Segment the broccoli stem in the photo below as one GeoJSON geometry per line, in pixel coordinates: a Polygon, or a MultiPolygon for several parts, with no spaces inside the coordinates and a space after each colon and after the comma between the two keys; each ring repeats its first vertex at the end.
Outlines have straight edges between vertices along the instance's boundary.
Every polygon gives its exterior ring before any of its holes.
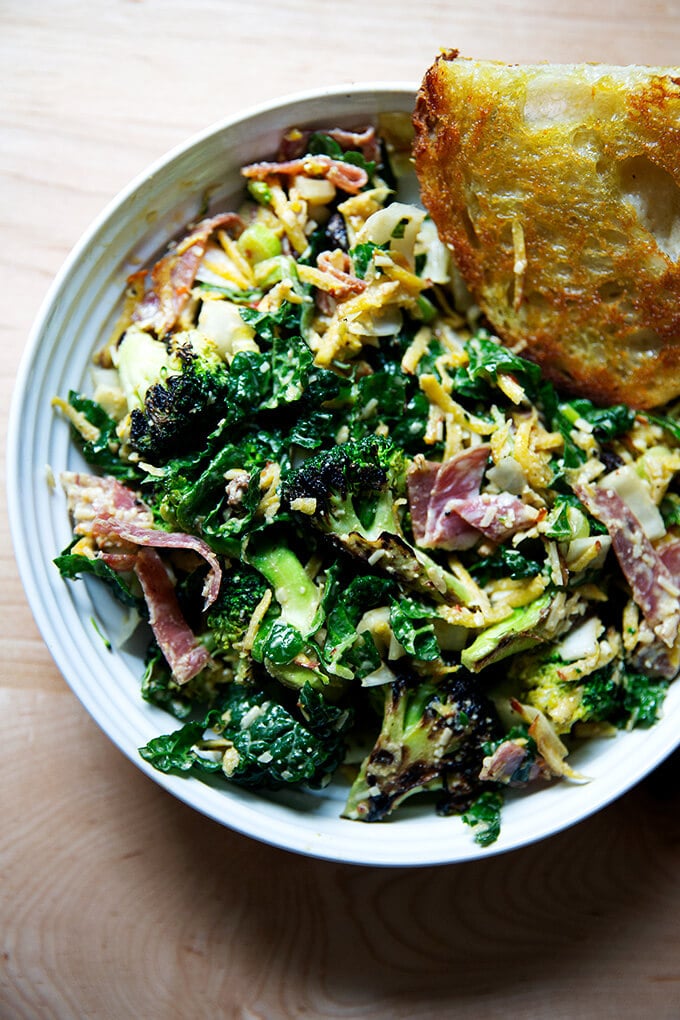
{"type": "Polygon", "coordinates": [[[415,674],[402,673],[397,680],[385,688],[385,703],[382,727],[375,746],[363,763],[349,794],[343,816],[354,820],[372,822],[385,818],[405,799],[415,793],[437,789],[445,791],[441,808],[446,814],[467,806],[477,790],[485,743],[496,730],[495,711],[470,678],[461,677],[438,684],[422,680],[415,674]]]}
{"type": "Polygon", "coordinates": [[[299,690],[306,684],[332,702],[345,691],[345,683],[340,677],[328,675],[321,667],[317,649],[306,641],[318,630],[323,617],[321,606],[321,590],[313,581],[296,555],[288,546],[273,541],[261,540],[248,546],[246,555],[249,564],[259,571],[273,589],[276,602],[280,608],[280,616],[263,624],[258,645],[253,650],[253,656],[263,663],[268,673],[290,689],[299,690]],[[274,645],[278,630],[287,639],[293,630],[295,653],[284,662],[275,652],[274,645]]]}
{"type": "Polygon", "coordinates": [[[525,650],[543,642],[545,638],[541,631],[541,625],[548,616],[553,597],[550,593],[545,593],[525,606],[515,608],[507,618],[483,630],[473,642],[462,653],[461,662],[470,671],[477,672],[497,661],[525,650]]]}
{"type": "Polygon", "coordinates": [[[257,545],[249,545],[247,551],[248,562],[260,572],[273,588],[275,597],[280,606],[284,622],[295,628],[306,638],[316,630],[321,593],[294,552],[286,546],[268,542],[257,545]]]}

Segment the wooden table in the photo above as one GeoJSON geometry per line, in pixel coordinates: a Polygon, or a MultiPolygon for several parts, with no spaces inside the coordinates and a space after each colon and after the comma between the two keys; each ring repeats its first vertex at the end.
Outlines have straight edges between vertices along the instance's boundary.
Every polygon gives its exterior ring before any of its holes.
{"type": "MultiPolygon", "coordinates": [[[[4,508],[0,522],[0,717],[2,758],[0,852],[0,1018],[168,1018],[218,1016],[246,1018],[511,1017],[680,1017],[680,757],[676,756],[620,801],[574,829],[527,849],[472,865],[415,870],[378,870],[313,861],[260,845],[197,815],[150,782],[113,747],[81,707],[57,671],[37,631],[17,577],[4,508]]],[[[183,138],[242,107],[302,88],[359,80],[418,80],[441,47],[456,46],[469,55],[510,59],[678,63],[680,20],[675,0],[643,4],[629,0],[505,0],[463,4],[448,0],[347,0],[341,5],[315,0],[165,2],[6,0],[0,5],[2,349],[2,434],[16,368],[41,299],[70,247],[102,206],[136,173],[183,138]]]]}

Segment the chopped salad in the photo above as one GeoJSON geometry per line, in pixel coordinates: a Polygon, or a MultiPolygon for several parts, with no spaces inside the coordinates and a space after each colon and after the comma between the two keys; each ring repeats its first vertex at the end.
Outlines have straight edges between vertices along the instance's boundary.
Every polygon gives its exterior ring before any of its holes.
{"type": "Polygon", "coordinates": [[[398,118],[385,118],[377,129],[288,130],[274,159],[243,167],[244,195],[241,207],[197,221],[149,268],[131,276],[118,326],[94,358],[92,391],[54,398],[91,470],[62,474],[74,539],[55,562],[67,580],[94,574],[148,628],[149,642],[140,695],[178,720],[139,751],[154,768],[258,788],[323,787],[334,777],[348,787],[344,818],[367,822],[384,820],[413,795],[442,815],[461,815],[483,846],[497,838],[506,791],[558,781],[584,782],[569,756],[583,741],[654,723],[680,664],[680,421],[674,408],[642,414],[626,406],[603,407],[555,392],[536,366],[500,344],[465,291],[448,252],[423,208],[399,199],[399,172],[409,153],[398,118]]]}

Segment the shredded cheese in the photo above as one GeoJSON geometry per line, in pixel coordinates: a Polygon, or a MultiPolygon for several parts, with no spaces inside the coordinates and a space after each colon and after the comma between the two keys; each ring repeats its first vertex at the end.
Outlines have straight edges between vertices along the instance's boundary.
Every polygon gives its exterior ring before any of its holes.
{"type": "Polygon", "coordinates": [[[241,645],[242,651],[246,653],[250,652],[252,648],[260,626],[271,603],[272,599],[272,593],[269,588],[265,593],[255,609],[251,618],[246,632],[242,640],[241,645]]]}
{"type": "Polygon", "coordinates": [[[402,370],[410,374],[414,374],[423,355],[427,352],[433,336],[432,331],[429,327],[423,326],[417,332],[409,345],[402,358],[401,365],[402,370]]]}
{"type": "Polygon", "coordinates": [[[435,404],[446,414],[450,414],[457,423],[478,435],[485,436],[494,432],[497,426],[496,422],[490,422],[479,418],[466,410],[449,395],[435,375],[422,375],[420,379],[420,386],[431,402],[435,404]]]}
{"type": "Polygon", "coordinates": [[[306,216],[306,205],[300,201],[294,204],[288,198],[280,185],[270,182],[271,202],[272,208],[282,224],[285,233],[292,246],[298,254],[302,254],[308,247],[308,240],[303,227],[306,216]]]}

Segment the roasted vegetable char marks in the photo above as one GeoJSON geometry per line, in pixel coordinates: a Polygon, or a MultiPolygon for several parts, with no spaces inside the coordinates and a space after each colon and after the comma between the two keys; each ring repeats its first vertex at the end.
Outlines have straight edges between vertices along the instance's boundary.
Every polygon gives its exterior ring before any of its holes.
{"type": "Polygon", "coordinates": [[[546,379],[536,363],[512,351],[485,325],[430,217],[394,193],[396,165],[408,165],[410,141],[402,122],[388,119],[381,138],[373,131],[288,132],[278,157],[247,169],[244,201],[236,212],[204,218],[162,254],[156,266],[131,278],[120,324],[96,357],[93,393],[54,398],[91,470],[63,474],[74,538],[56,562],[64,577],[93,576],[149,624],[152,636],[141,686],[143,698],[177,717],[180,727],[149,740],[140,753],[155,768],[252,788],[322,787],[334,777],[348,784],[346,819],[378,822],[420,803],[442,814],[462,814],[484,846],[498,837],[504,791],[559,780],[582,781],[570,753],[585,739],[655,722],[680,664],[676,582],[680,557],[680,429],[673,406],[653,413],[563,395],[546,379]]]}

